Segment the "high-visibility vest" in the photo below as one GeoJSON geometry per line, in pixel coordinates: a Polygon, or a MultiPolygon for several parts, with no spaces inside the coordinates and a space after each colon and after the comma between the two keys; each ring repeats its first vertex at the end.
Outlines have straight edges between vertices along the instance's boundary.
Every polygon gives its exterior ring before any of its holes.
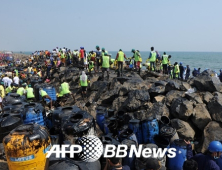
{"type": "Polygon", "coordinates": [[[42,90],[40,91],[41,97],[47,96],[48,94],[47,95],[46,91],[42,90]]]}
{"type": "Polygon", "coordinates": [[[174,66],[174,73],[178,74],[180,72],[178,63],[177,65],[174,66]]]}
{"type": "Polygon", "coordinates": [[[27,90],[27,98],[34,98],[35,97],[33,92],[33,88],[29,87],[27,90]]]}
{"type": "Polygon", "coordinates": [[[156,60],[156,52],[152,52],[151,50],[151,55],[150,62],[155,62],[156,60]]]}
{"type": "Polygon", "coordinates": [[[123,63],[124,59],[124,53],[121,51],[119,51],[118,54],[118,61],[122,61],[123,63]]]}
{"type": "Polygon", "coordinates": [[[140,55],[138,51],[137,50],[134,54],[134,59],[136,62],[140,60],[139,59],[140,55]]]}
{"type": "Polygon", "coordinates": [[[67,94],[70,93],[69,88],[69,87],[68,83],[65,82],[61,84],[62,92],[63,94],[67,94]]]}
{"type": "Polygon", "coordinates": [[[168,55],[163,55],[162,65],[163,64],[168,64],[168,55]]]}
{"type": "Polygon", "coordinates": [[[6,94],[10,93],[12,90],[11,86],[8,86],[5,90],[6,94]]]}
{"type": "Polygon", "coordinates": [[[109,56],[102,56],[103,61],[102,66],[102,68],[109,68],[110,66],[109,60],[109,56]]]}
{"type": "Polygon", "coordinates": [[[25,88],[21,87],[17,89],[17,95],[18,93],[21,97],[24,93],[24,89],[25,88]]]}
{"type": "Polygon", "coordinates": [[[86,87],[84,86],[88,86],[87,76],[86,75],[86,80],[84,81],[81,80],[82,74],[80,77],[80,85],[86,87]]]}
{"type": "Polygon", "coordinates": [[[90,69],[94,68],[94,63],[95,62],[91,61],[89,63],[89,69],[92,70],[90,69]],[[90,63],[91,63],[91,64],[90,65],[90,63]]]}

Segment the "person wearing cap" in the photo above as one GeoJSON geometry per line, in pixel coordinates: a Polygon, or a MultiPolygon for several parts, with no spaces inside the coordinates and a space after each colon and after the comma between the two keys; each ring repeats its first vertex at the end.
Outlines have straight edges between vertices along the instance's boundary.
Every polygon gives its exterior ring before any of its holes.
{"type": "Polygon", "coordinates": [[[183,80],[184,68],[182,64],[182,63],[181,61],[179,67],[180,73],[178,79],[179,79],[183,80]]]}
{"type": "Polygon", "coordinates": [[[3,114],[4,112],[2,104],[2,100],[5,96],[4,82],[2,81],[1,80],[0,87],[0,104],[3,114]]]}
{"type": "Polygon", "coordinates": [[[101,57],[102,69],[102,78],[104,81],[104,74],[106,70],[107,73],[107,77],[109,80],[109,70],[111,61],[111,57],[107,54],[109,53],[106,53],[105,51],[104,56],[101,57]]]}
{"type": "Polygon", "coordinates": [[[22,84],[22,86],[21,84],[19,88],[18,88],[16,93],[20,95],[21,96],[22,96],[26,93],[25,86],[26,88],[26,84],[22,84]]]}
{"type": "Polygon", "coordinates": [[[195,67],[192,73],[193,77],[197,77],[198,76],[198,72],[196,68],[195,67]]]}
{"type": "Polygon", "coordinates": [[[103,170],[130,170],[130,167],[126,165],[123,166],[122,167],[121,162],[120,158],[113,157],[111,158],[106,159],[106,164],[103,170]]]}
{"type": "Polygon", "coordinates": [[[196,161],[198,165],[198,169],[201,170],[220,170],[220,167],[217,165],[216,160],[219,159],[222,154],[222,146],[221,142],[217,141],[211,141],[208,147],[206,154],[201,154],[203,153],[197,154],[194,156],[193,157],[192,146],[190,142],[191,141],[185,141],[187,145],[187,159],[192,159],[196,161]]]}
{"type": "Polygon", "coordinates": [[[173,76],[174,74],[173,78],[175,79],[178,79],[180,71],[179,66],[177,62],[175,62],[174,65],[173,76]]]}
{"type": "Polygon", "coordinates": [[[86,95],[88,84],[89,80],[88,82],[88,76],[84,73],[86,72],[82,71],[82,75],[80,77],[80,85],[82,89],[82,93],[80,94],[82,94],[82,98],[84,98],[86,95]]]}
{"type": "Polygon", "coordinates": [[[52,109],[53,108],[52,105],[52,100],[50,96],[48,95],[46,91],[45,91],[41,88],[39,89],[39,93],[41,96],[43,101],[45,101],[45,99],[49,99],[50,101],[50,108],[52,109]]]}
{"type": "Polygon", "coordinates": [[[26,96],[28,100],[30,100],[34,101],[35,100],[35,96],[33,92],[34,91],[30,84],[29,83],[28,88],[26,91],[27,92],[26,96]]]}
{"type": "Polygon", "coordinates": [[[122,77],[123,69],[123,64],[124,58],[127,59],[125,54],[124,53],[123,51],[122,53],[122,49],[119,49],[119,51],[116,56],[116,60],[118,61],[118,76],[117,74],[118,78],[121,74],[122,77]]]}
{"type": "Polygon", "coordinates": [[[101,58],[102,54],[102,53],[99,46],[97,44],[96,48],[96,52],[95,50],[96,56],[96,63],[95,61],[96,68],[95,72],[99,72],[99,70],[100,62],[99,62],[101,58]]]}
{"type": "Polygon", "coordinates": [[[164,52],[162,58],[162,64],[163,70],[163,74],[168,74],[168,65],[169,61],[168,56],[166,53],[167,52],[164,52]]]}
{"type": "Polygon", "coordinates": [[[154,50],[154,47],[151,47],[151,51],[149,56],[150,66],[151,71],[150,69],[151,72],[152,68],[155,72],[156,70],[156,63],[155,65],[156,61],[157,54],[154,50]]]}
{"type": "Polygon", "coordinates": [[[138,50],[132,49],[131,52],[133,53],[133,57],[131,58],[134,58],[134,66],[138,71],[138,68],[140,72],[140,60],[141,56],[138,50]]]}
{"type": "Polygon", "coordinates": [[[102,53],[102,55],[103,57],[105,52],[106,53],[108,54],[108,50],[107,52],[103,46],[101,53],[102,53]]]}

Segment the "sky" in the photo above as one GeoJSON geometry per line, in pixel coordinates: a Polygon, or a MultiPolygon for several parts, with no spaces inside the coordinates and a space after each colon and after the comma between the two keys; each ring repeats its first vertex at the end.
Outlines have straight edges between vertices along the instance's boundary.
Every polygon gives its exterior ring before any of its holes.
{"type": "Polygon", "coordinates": [[[150,47],[154,46],[156,50],[163,51],[195,51],[222,52],[222,0],[133,0],[31,0],[1,0],[0,21],[0,50],[25,51],[46,50],[51,50],[56,47],[66,47],[72,50],[77,49],[81,46],[85,47],[86,51],[95,50],[95,46],[105,47],[109,51],[116,51],[121,48],[124,51],[129,51],[133,48],[142,51],[150,51],[150,47]]]}

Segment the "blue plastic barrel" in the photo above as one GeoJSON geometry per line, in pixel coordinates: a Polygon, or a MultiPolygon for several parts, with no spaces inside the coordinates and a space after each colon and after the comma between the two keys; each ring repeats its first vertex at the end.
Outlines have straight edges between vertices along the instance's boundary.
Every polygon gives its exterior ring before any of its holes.
{"type": "Polygon", "coordinates": [[[27,110],[24,121],[24,124],[35,123],[39,124],[40,125],[45,125],[43,116],[42,112],[38,110],[39,111],[34,111],[36,110],[32,107],[29,107],[27,110]]]}
{"type": "Polygon", "coordinates": [[[129,122],[129,127],[128,125],[129,129],[131,129],[136,136],[138,143],[138,144],[142,144],[143,142],[143,138],[142,131],[140,123],[140,120],[136,119],[131,119],[129,122]]]}
{"type": "Polygon", "coordinates": [[[103,111],[98,111],[96,115],[96,121],[101,130],[104,132],[104,126],[105,118],[107,114],[107,113],[103,111]]]}
{"type": "Polygon", "coordinates": [[[133,132],[133,130],[132,130],[128,128],[129,129],[126,129],[122,132],[120,133],[118,137],[120,142],[122,142],[124,140],[129,139],[127,140],[132,140],[136,142],[137,145],[138,143],[137,138],[135,134],[133,132]]]}
{"type": "Polygon", "coordinates": [[[182,169],[185,160],[186,160],[187,151],[186,147],[186,143],[183,140],[177,139],[171,144],[171,148],[176,148],[176,156],[173,158],[171,158],[167,157],[167,166],[168,170],[182,170],[183,168],[182,169]]]}
{"type": "Polygon", "coordinates": [[[135,163],[136,157],[134,153],[133,153],[132,157],[129,157],[130,152],[130,148],[133,144],[134,145],[137,147],[137,143],[135,141],[126,139],[124,140],[123,140],[121,144],[126,145],[127,145],[128,149],[127,150],[127,156],[123,158],[122,159],[122,163],[123,167],[125,165],[129,166],[131,170],[135,170],[135,163]]]}
{"type": "Polygon", "coordinates": [[[149,118],[143,121],[142,124],[143,141],[145,144],[150,143],[155,143],[154,138],[154,136],[159,134],[159,127],[157,119],[152,118],[154,117],[149,117],[149,118]]]}
{"type": "MultiPolygon", "coordinates": [[[[50,97],[52,100],[52,101],[56,101],[57,100],[56,93],[56,89],[53,87],[49,87],[51,86],[47,87],[43,87],[43,90],[46,91],[46,92],[50,97]]],[[[46,98],[45,100],[46,102],[50,102],[50,100],[46,98]]]]}

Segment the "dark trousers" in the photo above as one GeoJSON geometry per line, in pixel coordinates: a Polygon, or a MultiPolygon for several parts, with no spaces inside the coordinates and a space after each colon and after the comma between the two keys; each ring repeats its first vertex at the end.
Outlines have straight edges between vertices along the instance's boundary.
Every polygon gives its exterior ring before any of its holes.
{"type": "Polygon", "coordinates": [[[123,66],[123,62],[119,61],[118,62],[118,76],[120,76],[120,72],[122,76],[123,66]]]}
{"type": "Polygon", "coordinates": [[[167,64],[162,64],[163,68],[163,74],[168,74],[168,69],[167,64]]]}
{"type": "Polygon", "coordinates": [[[96,62],[97,71],[99,71],[99,59],[97,57],[96,62]]]}
{"type": "Polygon", "coordinates": [[[151,72],[153,67],[155,72],[156,69],[155,62],[150,62],[150,68],[151,72]]]}
{"type": "Polygon", "coordinates": [[[50,73],[51,67],[47,67],[47,77],[50,77],[50,73]]]}

